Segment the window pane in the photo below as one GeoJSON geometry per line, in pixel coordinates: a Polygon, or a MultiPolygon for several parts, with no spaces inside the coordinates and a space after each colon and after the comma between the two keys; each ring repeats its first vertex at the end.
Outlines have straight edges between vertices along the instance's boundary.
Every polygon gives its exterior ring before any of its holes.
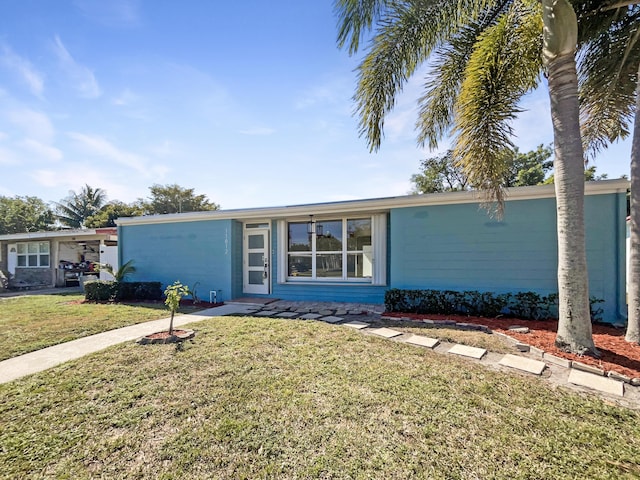
{"type": "Polygon", "coordinates": [[[31,267],[37,267],[38,265],[38,255],[28,255],[28,266],[31,267]]]}
{"type": "Polygon", "coordinates": [[[365,254],[348,254],[347,259],[347,278],[370,278],[372,275],[372,269],[371,252],[369,248],[365,254]]]}
{"type": "Polygon", "coordinates": [[[24,267],[26,266],[26,256],[18,256],[17,259],[17,266],[24,267]]]}
{"type": "Polygon", "coordinates": [[[289,255],[288,264],[288,276],[301,277],[312,277],[312,259],[310,255],[305,256],[301,255],[289,255]]]}
{"type": "Polygon", "coordinates": [[[38,244],[34,242],[31,242],[27,244],[27,252],[30,253],[38,253],[38,244]]]}
{"type": "Polygon", "coordinates": [[[341,220],[336,220],[334,221],[327,221],[317,222],[317,228],[316,251],[342,251],[342,226],[343,224],[341,220]]]}
{"type": "Polygon", "coordinates": [[[290,252],[299,251],[311,251],[311,238],[307,232],[307,222],[303,223],[288,223],[288,249],[290,252]]]}
{"type": "Polygon", "coordinates": [[[40,255],[40,266],[45,267],[51,266],[49,264],[49,256],[48,254],[46,255],[40,255]]]}
{"type": "Polygon", "coordinates": [[[17,253],[20,254],[26,254],[26,244],[22,243],[18,243],[20,244],[17,244],[17,253]]]}
{"type": "Polygon", "coordinates": [[[372,245],[371,238],[371,219],[358,219],[354,220],[347,220],[347,247],[348,251],[359,251],[363,250],[363,247],[372,245]]]}
{"type": "Polygon", "coordinates": [[[248,274],[249,274],[248,279],[249,284],[254,285],[263,285],[264,281],[264,272],[262,271],[249,271],[248,274]]]}
{"type": "Polygon", "coordinates": [[[248,265],[252,267],[261,266],[263,266],[264,262],[264,257],[262,253],[249,253],[248,256],[248,265]]]}
{"type": "Polygon", "coordinates": [[[342,277],[342,254],[318,254],[316,260],[316,275],[318,278],[325,277],[342,277]]]}
{"type": "Polygon", "coordinates": [[[39,252],[42,253],[49,253],[49,243],[47,242],[40,242],[39,245],[39,252]]]}
{"type": "Polygon", "coordinates": [[[253,249],[264,248],[264,235],[260,234],[261,235],[249,235],[248,238],[248,248],[253,249]]]}

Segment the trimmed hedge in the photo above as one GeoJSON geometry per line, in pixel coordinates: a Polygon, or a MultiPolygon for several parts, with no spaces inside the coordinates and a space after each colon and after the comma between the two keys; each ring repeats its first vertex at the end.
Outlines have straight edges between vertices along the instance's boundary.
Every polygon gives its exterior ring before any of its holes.
{"type": "MultiPolygon", "coordinates": [[[[388,312],[396,312],[430,314],[454,314],[485,317],[496,317],[500,315],[510,316],[522,319],[538,320],[558,317],[558,295],[554,293],[544,296],[534,292],[525,292],[498,294],[489,292],[469,291],[436,290],[428,289],[424,290],[390,289],[385,292],[385,307],[388,312]]],[[[594,306],[604,301],[591,296],[590,303],[592,321],[600,321],[603,310],[594,306]]]]}
{"type": "Polygon", "coordinates": [[[106,281],[97,280],[85,283],[85,299],[91,301],[112,301],[135,300],[161,300],[163,296],[160,282],[128,282],[106,281]]]}

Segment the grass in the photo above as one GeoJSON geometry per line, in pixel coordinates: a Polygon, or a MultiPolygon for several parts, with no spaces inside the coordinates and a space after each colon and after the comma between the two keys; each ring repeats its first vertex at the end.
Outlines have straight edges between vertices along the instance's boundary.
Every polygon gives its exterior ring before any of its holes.
{"type": "MultiPolygon", "coordinates": [[[[55,295],[36,295],[0,299],[0,361],[49,346],[125,326],[170,316],[163,303],[109,304],[86,304],[80,303],[85,297],[80,294],[59,294],[55,295]]],[[[180,311],[185,311],[184,306],[180,311]]]]}
{"type": "Polygon", "coordinates": [[[462,359],[367,335],[343,327],[321,323],[224,316],[197,323],[198,336],[179,350],[175,346],[123,344],[30,377],[0,386],[0,478],[267,479],[321,478],[548,479],[572,478],[625,479],[640,476],[640,413],[606,403],[595,397],[552,388],[538,378],[491,371],[462,359]]]}

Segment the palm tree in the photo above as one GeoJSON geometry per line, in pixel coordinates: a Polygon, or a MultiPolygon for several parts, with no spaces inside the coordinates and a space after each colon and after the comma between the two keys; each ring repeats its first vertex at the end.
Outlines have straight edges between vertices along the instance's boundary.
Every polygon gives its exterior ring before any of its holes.
{"type": "Polygon", "coordinates": [[[436,64],[442,67],[427,84],[418,123],[419,140],[434,145],[454,125],[456,155],[471,183],[484,191],[501,206],[502,190],[499,182],[506,170],[504,151],[512,148],[510,122],[518,111],[517,105],[522,96],[537,85],[542,68],[547,72],[554,130],[559,252],[558,282],[560,297],[560,315],[557,344],[570,351],[595,353],[590,324],[584,231],[583,194],[583,152],[579,127],[577,79],[575,57],[578,41],[578,26],[576,14],[568,0],[544,0],[541,6],[534,0],[483,2],[412,1],[400,2],[368,0],[337,0],[336,7],[340,20],[338,43],[342,47],[348,44],[351,54],[357,50],[364,31],[378,26],[369,50],[359,68],[359,79],[355,98],[362,132],[373,151],[380,147],[385,116],[393,107],[396,96],[409,76],[437,49],[436,64]]]}
{"type": "Polygon", "coordinates": [[[106,202],[106,192],[99,188],[92,188],[87,184],[81,188],[79,193],[72,191],[69,192],[69,196],[64,199],[60,202],[55,202],[56,213],[56,217],[62,224],[71,228],[85,228],[85,222],[87,218],[97,213],[106,202]]]}
{"type": "Polygon", "coordinates": [[[588,14],[583,13],[583,22],[591,24],[590,46],[587,50],[592,55],[585,55],[581,62],[580,82],[582,111],[583,143],[589,146],[590,154],[595,154],[614,140],[628,134],[630,121],[635,116],[633,133],[630,178],[631,182],[630,211],[630,250],[628,284],[628,301],[629,311],[626,341],[640,343],[640,120],[638,116],[640,111],[640,63],[640,31],[637,26],[640,19],[640,8],[633,7],[625,10],[623,16],[615,9],[606,9],[600,12],[595,22],[588,14]],[[601,21],[606,15],[608,23],[601,21]]]}

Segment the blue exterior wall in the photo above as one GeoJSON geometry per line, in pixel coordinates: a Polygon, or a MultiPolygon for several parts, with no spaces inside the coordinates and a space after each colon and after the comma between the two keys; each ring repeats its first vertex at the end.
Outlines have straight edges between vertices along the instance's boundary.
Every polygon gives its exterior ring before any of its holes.
{"type": "MultiPolygon", "coordinates": [[[[446,205],[392,209],[390,216],[390,286],[396,288],[415,288],[488,291],[497,293],[531,291],[546,294],[557,292],[557,244],[555,199],[506,201],[504,218],[500,221],[492,219],[475,204],[446,205]]],[[[585,196],[588,263],[591,295],[605,300],[603,321],[614,322],[626,316],[624,246],[626,206],[624,193],[585,196]]]]}
{"type": "Polygon", "coordinates": [[[242,261],[237,267],[233,260],[241,257],[242,236],[237,240],[238,223],[230,220],[220,220],[201,222],[186,222],[142,225],[120,226],[118,230],[119,238],[119,256],[121,264],[133,258],[136,272],[128,279],[134,281],[162,281],[163,288],[177,280],[191,288],[198,282],[197,293],[201,300],[209,301],[209,290],[218,290],[222,300],[228,300],[236,295],[237,287],[235,283],[241,275],[242,261]]]}
{"type": "MultiPolygon", "coordinates": [[[[557,244],[555,199],[506,201],[504,218],[500,221],[491,218],[475,204],[441,205],[391,209],[387,221],[387,285],[340,283],[278,283],[278,252],[277,221],[271,223],[271,297],[280,299],[382,303],[387,288],[419,288],[490,291],[496,293],[530,291],[546,294],[557,292],[557,244]]],[[[243,223],[235,220],[210,220],[205,221],[123,226],[119,227],[120,263],[133,259],[138,270],[130,280],[161,281],[164,287],[177,280],[191,287],[198,281],[197,293],[202,300],[208,300],[210,290],[218,290],[222,301],[243,296],[243,223]]],[[[605,300],[603,321],[614,322],[626,317],[625,278],[625,235],[626,201],[624,193],[585,196],[588,265],[591,295],[605,300]]]]}

